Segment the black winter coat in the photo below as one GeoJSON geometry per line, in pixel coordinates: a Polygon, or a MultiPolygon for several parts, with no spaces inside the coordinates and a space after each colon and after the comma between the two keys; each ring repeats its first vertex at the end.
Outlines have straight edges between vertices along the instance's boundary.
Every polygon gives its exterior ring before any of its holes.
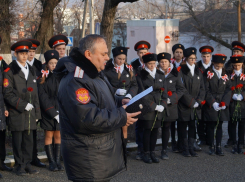
{"type": "Polygon", "coordinates": [[[168,93],[168,97],[170,100],[171,104],[168,104],[168,106],[169,116],[165,116],[164,121],[176,121],[178,118],[178,102],[179,100],[186,91],[186,90],[181,80],[181,74],[177,71],[178,70],[174,67],[171,71],[167,77],[165,77],[166,82],[167,86],[167,91],[172,93],[172,96],[171,94],[169,95],[168,93]]]}
{"type": "Polygon", "coordinates": [[[124,156],[122,131],[121,127],[125,126],[127,119],[126,112],[122,107],[118,108],[115,104],[114,93],[113,89],[103,72],[98,73],[96,67],[84,56],[78,51],[78,48],[75,48],[71,51],[70,56],[60,59],[56,67],[55,71],[61,78],[58,94],[59,110],[62,146],[62,152],[67,175],[69,180],[76,181],[105,181],[110,179],[121,172],[126,169],[126,164],[124,156]],[[75,70],[79,68],[81,75],[79,76],[74,76],[75,70]]]}
{"type": "Polygon", "coordinates": [[[134,60],[131,64],[136,74],[138,72],[138,68],[142,66],[141,65],[139,61],[139,57],[138,59],[134,60]]]}
{"type": "Polygon", "coordinates": [[[14,59],[9,66],[11,70],[4,72],[4,84],[3,82],[4,87],[3,91],[6,104],[9,111],[9,127],[10,131],[14,131],[35,130],[36,128],[36,119],[41,119],[40,109],[39,102],[37,87],[36,75],[34,70],[28,63],[29,71],[28,79],[26,81],[24,74],[21,70],[16,61],[14,59]],[[29,102],[35,107],[30,111],[26,111],[25,108],[29,102]],[[30,87],[34,90],[30,93],[26,88],[30,87]]]}
{"type": "Polygon", "coordinates": [[[199,60],[196,64],[197,67],[201,72],[203,75],[206,70],[202,63],[201,59],[200,62],[199,60]]]}
{"type": "Polygon", "coordinates": [[[39,78],[43,75],[41,73],[42,68],[42,64],[41,61],[40,61],[35,58],[34,57],[34,62],[32,66],[34,68],[37,78],[39,78]]]}
{"type": "Polygon", "coordinates": [[[145,97],[149,101],[151,109],[151,112],[150,112],[146,114],[142,114],[139,118],[143,123],[142,124],[143,127],[148,129],[152,128],[157,112],[155,109],[157,105],[161,105],[164,106],[164,111],[160,113],[161,112],[158,113],[156,121],[154,128],[156,128],[161,127],[161,123],[164,116],[168,115],[167,100],[167,84],[165,79],[165,75],[160,70],[156,70],[155,79],[144,69],[139,68],[138,73],[136,77],[139,89],[139,93],[147,89],[152,86],[153,88],[153,92],[152,92],[145,97]],[[162,93],[161,88],[165,88],[163,92],[162,93]]]}
{"type": "Polygon", "coordinates": [[[52,72],[49,72],[49,74],[44,83],[43,84],[39,84],[38,90],[41,112],[42,119],[41,123],[41,127],[42,129],[51,131],[60,130],[59,123],[53,118],[59,114],[58,111],[59,110],[58,103],[58,98],[57,100],[58,92],[59,82],[58,80],[52,72]]]}
{"type": "MultiPolygon", "coordinates": [[[[127,65],[124,65],[124,69],[121,75],[120,79],[118,79],[118,74],[114,68],[114,66],[112,62],[112,60],[111,60],[107,62],[104,72],[107,77],[108,80],[113,87],[115,91],[120,88],[123,89],[127,90],[126,96],[128,94],[129,94],[133,97],[137,94],[138,90],[138,87],[136,79],[134,75],[133,76],[131,80],[131,78],[129,70],[126,66],[127,65]],[[123,81],[126,81],[124,84],[123,81]]],[[[124,97],[123,95],[122,97],[124,97]]]]}
{"type": "Polygon", "coordinates": [[[186,89],[186,91],[179,101],[178,108],[179,117],[178,121],[188,121],[195,120],[195,114],[200,120],[201,118],[201,102],[204,101],[205,95],[205,89],[203,80],[203,76],[201,72],[198,68],[199,67],[195,66],[194,75],[193,77],[192,75],[189,68],[186,64],[182,64],[181,67],[182,79],[184,86],[186,89]],[[199,105],[195,110],[193,107],[196,101],[200,104],[199,105]]]}
{"type": "MultiPolygon", "coordinates": [[[[214,71],[211,64],[208,70],[204,73],[204,79],[206,91],[206,103],[203,108],[204,112],[204,121],[217,121],[218,119],[219,113],[220,115],[220,121],[227,121],[230,119],[229,112],[229,107],[231,96],[231,84],[230,80],[225,81],[221,78],[219,79],[217,75],[214,71]],[[226,108],[225,110],[215,111],[213,107],[214,102],[220,103],[221,102],[225,102],[226,108]],[[211,79],[206,77],[208,76],[208,75],[208,71],[215,74],[214,75],[211,79]]],[[[225,69],[223,67],[222,71],[222,75],[223,77],[226,73],[225,69]]]]}
{"type": "Polygon", "coordinates": [[[4,113],[5,113],[6,108],[4,103],[3,90],[3,77],[4,69],[5,71],[8,67],[7,63],[3,60],[1,60],[1,63],[0,68],[1,66],[0,73],[0,130],[5,130],[6,128],[6,118],[4,113]]]}

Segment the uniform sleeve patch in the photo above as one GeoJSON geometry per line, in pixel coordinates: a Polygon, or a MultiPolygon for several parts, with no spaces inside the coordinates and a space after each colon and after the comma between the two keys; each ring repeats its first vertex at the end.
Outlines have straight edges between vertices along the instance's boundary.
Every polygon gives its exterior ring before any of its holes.
{"type": "Polygon", "coordinates": [[[9,85],[9,82],[7,78],[4,78],[3,82],[3,86],[6,87],[10,86],[9,85]]]}
{"type": "Polygon", "coordinates": [[[79,88],[81,89],[76,90],[76,98],[80,103],[85,104],[86,104],[90,101],[91,97],[89,95],[89,91],[88,90],[84,88],[79,88]]]}

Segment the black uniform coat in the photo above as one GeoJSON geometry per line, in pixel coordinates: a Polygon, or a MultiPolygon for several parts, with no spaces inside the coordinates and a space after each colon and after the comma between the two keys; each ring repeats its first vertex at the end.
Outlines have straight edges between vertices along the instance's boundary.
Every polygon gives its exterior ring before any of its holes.
{"type": "Polygon", "coordinates": [[[229,72],[231,72],[233,69],[232,65],[231,60],[228,60],[225,64],[225,70],[229,72]]]}
{"type": "Polygon", "coordinates": [[[182,64],[181,66],[182,80],[183,83],[185,88],[186,88],[186,92],[184,94],[180,99],[178,105],[178,111],[179,117],[178,121],[188,121],[195,120],[195,111],[198,118],[199,119],[201,119],[201,102],[204,101],[205,95],[205,89],[203,80],[203,76],[201,72],[197,66],[195,66],[194,75],[193,77],[192,75],[189,68],[186,64],[182,64]],[[193,107],[196,101],[200,104],[199,105],[195,110],[193,107]]]}
{"type": "Polygon", "coordinates": [[[141,65],[139,61],[139,58],[138,58],[131,63],[131,64],[135,72],[136,74],[137,72],[139,67],[141,67],[141,65]]]}
{"type": "Polygon", "coordinates": [[[181,75],[174,66],[173,68],[169,74],[165,79],[165,81],[167,85],[167,89],[168,93],[170,91],[172,92],[172,96],[167,95],[170,100],[171,104],[168,104],[168,106],[169,116],[164,117],[164,121],[176,121],[178,118],[178,102],[179,100],[186,91],[186,90],[181,80],[181,75]]]}
{"type": "MultiPolygon", "coordinates": [[[[245,109],[245,81],[242,80],[244,79],[240,79],[241,77],[241,75],[239,76],[236,75],[232,69],[230,76],[231,83],[231,87],[235,87],[239,84],[243,84],[243,89],[242,87],[241,91],[237,89],[233,90],[231,96],[231,100],[229,108],[230,108],[230,118],[232,119],[234,111],[235,111],[235,107],[237,103],[238,102],[240,102],[240,109],[239,113],[241,110],[241,118],[245,118],[245,111],[244,113],[245,109]],[[242,101],[237,101],[232,99],[233,94],[241,94],[243,96],[243,100],[242,101]]],[[[245,72],[244,68],[242,72],[244,75],[244,70],[245,72]]],[[[237,119],[237,121],[240,121],[240,119],[237,119]]],[[[239,114],[240,116],[240,113],[239,114]]]]}
{"type": "Polygon", "coordinates": [[[24,74],[21,69],[15,60],[9,65],[10,70],[4,73],[4,86],[3,90],[5,102],[7,107],[9,111],[9,127],[10,131],[22,131],[30,129],[31,130],[36,130],[36,120],[41,118],[39,102],[37,87],[36,75],[34,70],[28,63],[29,71],[28,79],[26,81],[24,74]],[[35,107],[30,111],[26,111],[25,108],[29,102],[35,107]],[[30,92],[26,89],[29,87],[33,88],[33,92],[30,92]],[[28,117],[30,112],[30,118],[28,117]],[[29,120],[30,122],[30,128],[29,125],[29,120]]]}
{"type": "Polygon", "coordinates": [[[49,74],[44,83],[43,84],[39,84],[38,90],[41,112],[42,117],[41,126],[42,129],[52,131],[59,130],[59,123],[53,118],[59,114],[57,111],[59,110],[58,103],[58,97],[57,99],[58,93],[59,82],[58,80],[52,72],[49,72],[49,74]]]}
{"type": "MultiPolygon", "coordinates": [[[[230,119],[229,112],[229,107],[231,96],[231,84],[230,80],[226,81],[225,81],[221,78],[219,79],[217,75],[214,71],[211,65],[206,71],[204,74],[204,79],[206,91],[206,103],[203,108],[204,112],[204,121],[217,121],[218,119],[219,113],[220,115],[220,121],[227,121],[230,119]],[[225,110],[215,111],[213,107],[214,102],[220,103],[221,102],[225,102],[226,108],[225,110]],[[207,78],[207,75],[208,71],[215,74],[214,75],[211,79],[207,78]]],[[[225,69],[223,67],[222,71],[222,75],[223,77],[226,73],[225,69]]]]}
{"type": "Polygon", "coordinates": [[[125,126],[127,119],[126,112],[122,107],[118,108],[115,104],[114,93],[113,89],[103,72],[98,73],[96,67],[84,56],[78,51],[78,48],[75,48],[71,51],[70,56],[60,59],[56,67],[55,71],[61,78],[58,94],[59,110],[62,147],[62,152],[67,175],[69,180],[76,181],[106,181],[118,174],[126,168],[124,155],[122,131],[121,127],[125,126]],[[76,66],[84,71],[81,77],[74,77],[76,66]],[[85,92],[83,94],[79,95],[78,90],[85,92]]]}
{"type": "Polygon", "coordinates": [[[155,75],[155,79],[144,69],[139,68],[138,73],[136,77],[139,89],[139,93],[147,89],[152,86],[153,88],[153,92],[152,92],[146,96],[146,98],[149,102],[151,107],[152,112],[150,112],[146,114],[142,114],[139,119],[143,122],[142,125],[143,127],[148,129],[152,128],[157,112],[155,109],[157,105],[161,105],[164,106],[164,111],[160,113],[159,111],[158,114],[156,122],[154,126],[154,128],[156,128],[161,127],[161,123],[163,118],[166,113],[168,116],[167,99],[168,95],[167,94],[167,84],[166,82],[164,73],[157,69],[155,75]],[[164,90],[161,95],[161,88],[164,88],[164,90]]]}
{"type": "Polygon", "coordinates": [[[42,61],[40,61],[35,58],[34,57],[34,61],[33,65],[32,65],[35,71],[37,78],[40,78],[42,74],[41,75],[42,66],[43,66],[41,62],[42,61]]]}
{"type": "Polygon", "coordinates": [[[4,113],[5,113],[6,108],[4,103],[3,92],[3,77],[4,69],[5,71],[8,67],[7,63],[3,60],[1,60],[1,64],[0,67],[1,65],[0,74],[0,130],[5,130],[6,128],[6,118],[4,113]]]}
{"type": "MultiPolygon", "coordinates": [[[[120,88],[123,89],[127,90],[127,93],[125,94],[129,94],[133,97],[137,94],[138,90],[138,87],[136,79],[134,75],[133,76],[131,80],[131,78],[129,70],[124,63],[124,69],[119,80],[118,79],[118,74],[114,68],[114,66],[112,62],[112,60],[111,60],[107,62],[104,72],[107,77],[107,78],[112,86],[114,87],[115,91],[120,88]],[[126,81],[124,85],[123,81],[126,81]]],[[[124,97],[126,96],[121,96],[124,97]]]]}
{"type": "Polygon", "coordinates": [[[200,62],[199,60],[196,64],[196,67],[200,70],[203,75],[206,70],[202,63],[201,59],[200,62]]]}

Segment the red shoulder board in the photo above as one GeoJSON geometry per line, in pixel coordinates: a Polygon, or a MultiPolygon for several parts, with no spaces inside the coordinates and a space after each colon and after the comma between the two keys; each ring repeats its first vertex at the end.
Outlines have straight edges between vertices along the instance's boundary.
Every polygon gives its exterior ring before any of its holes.
{"type": "Polygon", "coordinates": [[[0,56],[0,60],[3,60],[3,58],[4,57],[0,56]]]}
{"type": "Polygon", "coordinates": [[[4,72],[7,72],[11,69],[9,67],[5,69],[4,72]]]}
{"type": "Polygon", "coordinates": [[[90,100],[91,98],[89,94],[89,91],[87,89],[83,88],[78,88],[80,89],[76,90],[76,98],[79,102],[83,104],[87,104],[90,100]]]}
{"type": "Polygon", "coordinates": [[[180,73],[181,67],[180,65],[177,69],[178,73],[179,71],[180,73]]]}
{"type": "Polygon", "coordinates": [[[202,75],[203,73],[203,72],[201,68],[198,69],[201,71],[202,75]]]}
{"type": "Polygon", "coordinates": [[[135,74],[135,78],[137,75],[139,74],[135,74]]]}

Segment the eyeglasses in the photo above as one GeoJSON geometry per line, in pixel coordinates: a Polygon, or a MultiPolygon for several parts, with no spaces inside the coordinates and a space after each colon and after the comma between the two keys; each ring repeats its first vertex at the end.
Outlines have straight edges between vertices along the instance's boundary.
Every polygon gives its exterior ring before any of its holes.
{"type": "Polygon", "coordinates": [[[198,58],[188,58],[188,60],[196,60],[198,58]]]}

